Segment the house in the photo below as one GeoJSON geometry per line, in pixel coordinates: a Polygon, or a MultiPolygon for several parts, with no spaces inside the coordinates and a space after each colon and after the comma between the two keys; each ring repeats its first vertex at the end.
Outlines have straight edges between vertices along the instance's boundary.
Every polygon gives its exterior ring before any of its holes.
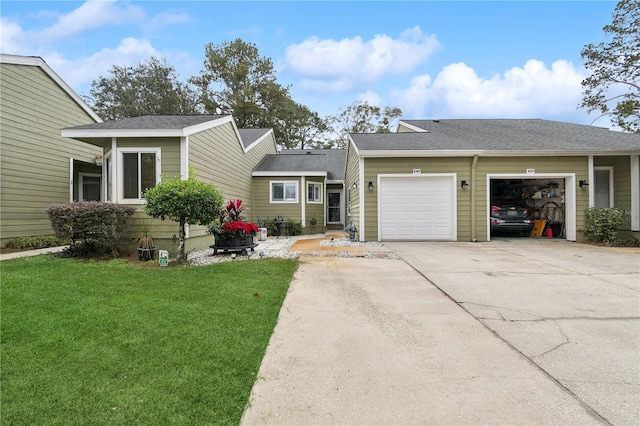
{"type": "MultiPolygon", "coordinates": [[[[0,81],[1,205],[2,246],[11,238],[53,234],[45,209],[49,204],[74,200],[97,200],[137,205],[134,234],[148,224],[158,245],[172,250],[179,231],[176,223],[151,219],[143,213],[143,191],[157,184],[163,176],[187,176],[192,169],[199,173],[199,178],[216,186],[227,200],[241,198],[245,204],[247,220],[258,223],[273,219],[299,223],[305,234],[355,225],[360,241],[411,240],[454,241],[490,241],[493,236],[494,210],[509,204],[519,204],[553,226],[555,236],[576,242],[583,239],[587,207],[622,207],[632,214],[624,228],[636,236],[640,233],[640,136],[589,126],[543,120],[401,120],[396,133],[350,135],[348,150],[279,150],[272,129],[238,129],[231,115],[147,116],[104,122],[40,58],[0,55],[2,77],[0,81]]],[[[187,249],[208,247],[213,241],[204,226],[191,226],[187,232],[187,249]]]]}
{"type": "Polygon", "coordinates": [[[573,241],[583,240],[587,207],[622,207],[632,214],[626,228],[637,236],[640,229],[640,135],[619,132],[597,127],[544,120],[512,119],[455,119],[451,120],[401,120],[396,133],[378,134],[350,134],[345,183],[347,188],[353,187],[348,200],[349,219],[359,230],[359,240],[380,240],[491,241],[491,211],[498,203],[519,202],[541,215],[539,219],[560,224],[560,237],[573,241]]]}
{"type": "Polygon", "coordinates": [[[346,160],[346,150],[310,150],[291,149],[283,150],[278,154],[270,154],[265,156],[252,172],[254,187],[255,210],[263,218],[283,217],[301,223],[305,233],[314,232],[325,229],[343,229],[345,224],[344,195],[344,179],[346,160]],[[316,218],[317,225],[312,225],[311,218],[316,218]]]}
{"type": "Polygon", "coordinates": [[[77,200],[99,200],[102,171],[100,165],[102,150],[77,140],[61,137],[60,129],[77,125],[97,123],[102,121],[63,80],[40,58],[0,54],[0,150],[0,215],[1,243],[3,247],[13,238],[54,235],[45,208],[49,204],[77,200]]]}
{"type": "MultiPolygon", "coordinates": [[[[145,190],[154,186],[161,180],[161,176],[180,176],[186,178],[192,168],[197,171],[199,179],[215,185],[223,194],[226,200],[241,198],[247,209],[245,213],[248,220],[255,221],[257,215],[253,201],[255,192],[252,171],[264,157],[277,152],[273,129],[238,129],[231,115],[198,115],[194,116],[145,116],[63,128],[60,135],[100,148],[103,153],[103,200],[139,206],[138,212],[134,217],[135,231],[146,225],[153,227],[152,235],[158,246],[173,250],[178,233],[178,224],[174,222],[153,220],[146,216],[142,209],[145,201],[142,195],[145,190]]],[[[204,226],[190,226],[187,231],[187,249],[204,248],[212,244],[213,238],[204,226]]]]}

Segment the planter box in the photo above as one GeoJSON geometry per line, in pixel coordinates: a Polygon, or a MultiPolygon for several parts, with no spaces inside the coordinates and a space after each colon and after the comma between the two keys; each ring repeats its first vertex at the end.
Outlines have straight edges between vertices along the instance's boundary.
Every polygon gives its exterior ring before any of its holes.
{"type": "Polygon", "coordinates": [[[250,236],[239,237],[235,237],[231,239],[216,239],[215,244],[209,247],[214,248],[214,255],[217,255],[219,249],[225,253],[229,252],[242,251],[249,249],[253,252],[257,245],[253,241],[253,236],[249,235],[250,236]]]}
{"type": "Polygon", "coordinates": [[[156,247],[146,249],[142,248],[138,248],[139,260],[142,261],[149,261],[154,259],[155,257],[156,247]]]}

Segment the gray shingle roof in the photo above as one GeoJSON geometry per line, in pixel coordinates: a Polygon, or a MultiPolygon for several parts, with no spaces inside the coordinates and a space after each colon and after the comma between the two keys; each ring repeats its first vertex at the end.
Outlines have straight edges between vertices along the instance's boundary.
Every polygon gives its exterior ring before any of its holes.
{"type": "Polygon", "coordinates": [[[263,159],[256,167],[253,171],[280,172],[326,172],[326,157],[322,156],[308,155],[303,154],[297,155],[268,154],[263,159]]]}
{"type": "Polygon", "coordinates": [[[225,117],[225,115],[162,115],[160,116],[145,116],[128,118],[72,127],[71,129],[111,130],[162,130],[181,129],[211,121],[225,117]]]}
{"type": "Polygon", "coordinates": [[[401,120],[403,122],[425,130],[427,132],[380,134],[350,134],[359,151],[403,151],[407,150],[444,151],[482,151],[533,152],[540,151],[564,153],[610,152],[623,151],[640,151],[640,135],[613,131],[598,127],[536,119],[455,119],[451,120],[401,120]]]}
{"type": "Polygon", "coordinates": [[[296,149],[289,149],[280,151],[280,155],[297,155],[304,154],[325,156],[326,160],[326,165],[328,174],[326,179],[333,181],[344,181],[345,177],[345,171],[347,154],[347,150],[343,149],[306,150],[296,149]]]}
{"type": "Polygon", "coordinates": [[[269,154],[255,167],[254,172],[284,173],[323,172],[327,172],[327,180],[332,181],[344,181],[347,152],[345,149],[317,150],[286,149],[277,154],[269,154]]]}
{"type": "Polygon", "coordinates": [[[266,128],[261,129],[239,129],[239,133],[243,144],[246,149],[253,143],[262,137],[272,129],[266,128]]]}

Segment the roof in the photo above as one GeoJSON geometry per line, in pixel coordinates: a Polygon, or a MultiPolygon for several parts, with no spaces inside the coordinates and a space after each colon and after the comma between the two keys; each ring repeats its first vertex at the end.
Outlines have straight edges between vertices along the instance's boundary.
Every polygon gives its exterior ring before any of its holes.
{"type": "Polygon", "coordinates": [[[347,155],[347,150],[343,149],[330,149],[314,150],[292,149],[281,150],[280,155],[301,155],[299,154],[320,155],[325,156],[326,160],[327,179],[330,181],[337,181],[342,182],[345,178],[346,163],[347,155]]]}
{"type": "Polygon", "coordinates": [[[77,126],[69,128],[63,130],[71,132],[84,133],[100,133],[101,136],[125,136],[121,133],[129,133],[134,132],[137,134],[142,132],[149,133],[155,133],[159,132],[168,133],[172,132],[181,134],[173,134],[170,136],[184,136],[184,130],[219,120],[231,116],[221,115],[162,115],[156,116],[148,115],[131,118],[126,118],[98,123],[77,126]]]}
{"type": "Polygon", "coordinates": [[[101,118],[90,108],[74,90],[56,73],[46,63],[41,57],[33,56],[24,56],[4,54],[0,53],[0,63],[13,65],[34,66],[39,67],[65,92],[96,122],[102,122],[101,118]]]}
{"type": "Polygon", "coordinates": [[[252,144],[256,143],[266,136],[270,132],[273,130],[269,128],[261,128],[259,129],[240,129],[238,130],[244,146],[247,150],[252,144]]]}
{"type": "Polygon", "coordinates": [[[294,176],[318,174],[326,175],[328,182],[343,182],[345,178],[345,171],[347,151],[343,149],[315,150],[286,149],[277,154],[269,154],[258,164],[254,170],[253,176],[272,176],[285,175],[294,176]]]}
{"type": "Polygon", "coordinates": [[[416,132],[376,134],[350,134],[357,151],[366,156],[425,155],[573,155],[622,153],[627,154],[640,154],[640,134],[625,133],[592,126],[536,119],[453,119],[451,120],[402,120],[401,123],[413,128],[416,132]]]}

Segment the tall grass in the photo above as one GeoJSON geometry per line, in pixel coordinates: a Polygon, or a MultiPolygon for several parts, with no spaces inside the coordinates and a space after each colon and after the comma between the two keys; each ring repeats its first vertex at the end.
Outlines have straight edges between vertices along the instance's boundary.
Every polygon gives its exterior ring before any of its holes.
{"type": "Polygon", "coordinates": [[[296,265],[294,260],[265,259],[194,267],[145,268],[132,266],[123,261],[85,262],[41,256],[1,263],[1,369],[1,421],[3,425],[67,424],[79,425],[116,424],[237,424],[242,414],[296,265]]]}

